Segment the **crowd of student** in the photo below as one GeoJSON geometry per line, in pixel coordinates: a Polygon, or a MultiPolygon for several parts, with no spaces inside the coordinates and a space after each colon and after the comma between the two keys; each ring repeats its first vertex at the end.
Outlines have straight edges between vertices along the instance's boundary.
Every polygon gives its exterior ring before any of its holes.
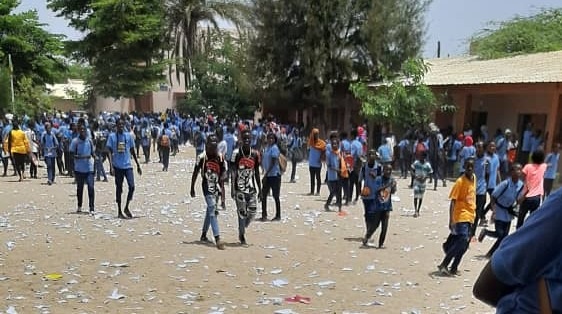
{"type": "Polygon", "coordinates": [[[39,160],[45,160],[48,185],[55,183],[55,166],[60,174],[74,177],[77,188],[77,211],[82,211],[84,185],[88,190],[90,214],[95,214],[94,179],[107,181],[104,165],[105,160],[109,161],[110,174],[115,176],[117,216],[124,219],[132,217],[129,207],[135,190],[133,159],[138,175],[143,174],[138,159],[141,147],[145,164],[151,161],[151,153],[157,152],[163,171],[168,171],[170,155],[178,153],[180,144],[192,143],[196,151],[196,161],[190,185],[190,196],[196,197],[196,183],[201,176],[202,191],[207,207],[200,240],[211,243],[206,234],[211,227],[217,249],[224,249],[217,217],[219,208],[224,208],[227,186],[235,203],[239,220],[239,242],[247,246],[246,230],[257,214],[257,205],[261,202],[261,221],[268,220],[268,194],[272,194],[275,206],[273,221],[281,220],[282,211],[280,199],[281,179],[287,168],[287,161],[291,162],[290,182],[296,182],[296,164],[307,159],[310,178],[310,195],[319,195],[322,183],[326,183],[330,193],[323,208],[328,212],[334,204],[341,214],[343,206],[354,204],[361,198],[364,210],[365,227],[364,246],[369,246],[370,239],[381,225],[378,248],[384,247],[397,180],[392,175],[394,163],[398,163],[401,179],[410,179],[409,187],[413,189],[414,217],[419,217],[427,181],[436,189],[439,181],[446,187],[446,178],[458,176],[450,191],[449,236],[443,246],[445,256],[438,269],[442,275],[458,275],[461,260],[480,226],[479,242],[487,236],[498,238],[486,256],[494,261],[497,253],[503,263],[507,257],[501,244],[509,234],[512,220],[517,216],[517,229],[522,228],[528,213],[535,220],[536,212],[545,213],[542,207],[554,207],[560,204],[548,201],[541,205],[550,195],[560,156],[560,143],[545,155],[540,131],[533,131],[530,124],[525,131],[521,148],[510,130],[497,130],[495,138],[489,138],[484,127],[476,135],[468,128],[457,134],[449,130],[442,131],[433,123],[424,130],[410,130],[395,146],[393,137],[385,136],[377,149],[368,149],[366,126],[353,127],[349,132],[330,132],[325,140],[321,138],[319,130],[314,127],[305,138],[303,128],[281,125],[272,120],[255,123],[242,121],[216,120],[213,116],[194,118],[169,111],[162,114],[138,114],[127,115],[104,113],[92,118],[59,114],[30,118],[25,116],[18,120],[7,114],[2,122],[4,176],[6,176],[10,159],[19,181],[24,181],[26,160],[30,166],[30,178],[36,178],[39,160]],[[124,179],[129,185],[124,208],[121,201],[124,179]],[[493,222],[494,230],[487,229],[488,221],[493,222]]]}

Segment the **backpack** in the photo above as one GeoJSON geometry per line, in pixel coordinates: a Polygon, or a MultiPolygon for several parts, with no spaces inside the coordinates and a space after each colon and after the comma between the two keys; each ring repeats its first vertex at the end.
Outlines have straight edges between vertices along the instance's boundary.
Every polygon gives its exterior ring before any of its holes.
{"type": "Polygon", "coordinates": [[[167,134],[163,134],[161,137],[160,142],[160,146],[165,147],[169,147],[170,145],[170,139],[168,135],[167,134]]]}
{"type": "Polygon", "coordinates": [[[280,167],[281,174],[285,173],[285,172],[287,168],[287,159],[284,154],[280,154],[278,159],[279,163],[279,167],[280,167]]]}
{"type": "Polygon", "coordinates": [[[352,171],[354,169],[355,165],[355,161],[353,156],[351,153],[351,151],[343,151],[342,155],[348,171],[352,171]]]}
{"type": "MultiPolygon", "coordinates": [[[[518,217],[519,212],[517,210],[516,212],[516,207],[515,205],[505,206],[504,205],[499,203],[498,200],[501,196],[505,193],[509,186],[507,183],[504,188],[500,193],[496,199],[496,205],[498,205],[503,208],[507,210],[509,214],[510,214],[513,216],[518,217]]],[[[522,185],[518,190],[516,194],[516,196],[519,196],[520,193],[523,189],[524,185],[522,185]]],[[[505,179],[508,180],[510,179],[505,179]]]]}
{"type": "Polygon", "coordinates": [[[344,157],[340,154],[338,159],[339,159],[340,166],[340,170],[339,175],[341,178],[349,178],[349,173],[348,169],[349,169],[346,161],[344,157]]]}

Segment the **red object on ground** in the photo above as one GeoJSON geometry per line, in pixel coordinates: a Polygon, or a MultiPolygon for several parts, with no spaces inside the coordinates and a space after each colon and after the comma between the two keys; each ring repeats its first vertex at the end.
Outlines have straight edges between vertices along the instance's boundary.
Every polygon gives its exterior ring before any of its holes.
{"type": "Polygon", "coordinates": [[[298,295],[294,295],[296,296],[284,298],[286,302],[297,303],[310,304],[311,300],[311,298],[298,295]]]}

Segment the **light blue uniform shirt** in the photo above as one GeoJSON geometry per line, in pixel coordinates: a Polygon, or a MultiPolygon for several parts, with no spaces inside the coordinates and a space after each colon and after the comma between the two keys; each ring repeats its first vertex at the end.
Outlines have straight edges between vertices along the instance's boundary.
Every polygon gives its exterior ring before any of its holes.
{"type": "Polygon", "coordinates": [[[264,153],[262,157],[262,167],[264,171],[264,172],[268,170],[272,161],[272,157],[273,158],[275,159],[274,164],[270,171],[265,174],[268,177],[272,177],[277,176],[281,174],[278,160],[280,153],[278,146],[275,144],[271,146],[267,146],[264,151],[264,153]]]}
{"type": "Polygon", "coordinates": [[[487,191],[487,186],[486,175],[489,170],[489,159],[486,155],[475,159],[474,168],[474,174],[476,177],[476,195],[485,195],[487,191]]]}
{"type": "Polygon", "coordinates": [[[322,166],[321,157],[322,151],[313,147],[310,147],[309,150],[309,157],[308,159],[309,167],[321,168],[322,166]]]}
{"type": "Polygon", "coordinates": [[[87,138],[83,140],[79,137],[74,138],[70,145],[69,152],[74,155],[74,171],[82,173],[94,172],[94,161],[92,157],[94,153],[94,148],[93,144],[91,140],[87,138]]]}
{"type": "Polygon", "coordinates": [[[493,189],[496,187],[498,178],[497,179],[498,170],[500,166],[500,161],[498,155],[494,153],[495,154],[489,155],[487,155],[489,159],[489,165],[488,169],[489,173],[489,178],[487,186],[487,189],[493,189]]]}
{"type": "Polygon", "coordinates": [[[554,179],[556,178],[557,170],[559,162],[560,155],[559,153],[553,154],[555,153],[550,153],[546,156],[545,161],[546,164],[547,162],[547,167],[543,177],[546,179],[554,179]]]}
{"type": "Polygon", "coordinates": [[[326,159],[327,171],[327,177],[328,181],[335,181],[339,180],[338,171],[333,169],[339,169],[340,167],[340,161],[339,154],[334,153],[331,149],[327,151],[326,159]]]}
{"type": "Polygon", "coordinates": [[[515,184],[510,177],[497,185],[492,194],[492,195],[496,200],[496,220],[505,222],[509,222],[514,218],[508,211],[508,207],[513,205],[517,199],[518,195],[521,191],[523,186],[523,182],[519,179],[515,184]]]}
{"type": "Polygon", "coordinates": [[[40,143],[41,143],[43,150],[43,155],[46,157],[56,157],[57,155],[57,149],[59,146],[59,144],[55,134],[52,129],[50,133],[48,133],[44,132],[41,137],[40,143]]]}
{"type": "Polygon", "coordinates": [[[107,148],[111,150],[112,156],[112,161],[113,167],[120,169],[132,169],[130,149],[134,147],[134,142],[129,132],[124,132],[120,134],[116,133],[111,133],[108,138],[106,145],[107,148]]]}

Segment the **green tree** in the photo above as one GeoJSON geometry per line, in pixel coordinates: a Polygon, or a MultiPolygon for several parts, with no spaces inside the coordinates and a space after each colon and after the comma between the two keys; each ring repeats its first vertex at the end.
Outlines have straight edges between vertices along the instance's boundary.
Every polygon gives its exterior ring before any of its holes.
{"type": "Polygon", "coordinates": [[[371,119],[376,123],[381,124],[387,122],[406,128],[426,124],[430,119],[435,110],[442,109],[430,88],[423,84],[423,77],[428,69],[427,64],[421,59],[409,59],[403,65],[402,70],[398,73],[389,74],[385,80],[372,86],[364,82],[360,82],[351,84],[350,89],[354,95],[362,104],[362,114],[371,119]]]}
{"type": "Polygon", "coordinates": [[[81,40],[69,43],[69,48],[72,52],[74,58],[81,62],[87,62],[91,67],[91,74],[87,79],[96,94],[115,98],[124,97],[135,98],[156,89],[157,85],[165,79],[164,72],[166,65],[163,59],[165,29],[164,14],[164,8],[161,0],[48,0],[50,8],[69,20],[69,24],[78,30],[86,33],[85,37],[81,40]]]}
{"type": "Polygon", "coordinates": [[[11,110],[11,95],[10,74],[8,68],[4,67],[0,67],[0,112],[7,112],[11,110]]]}
{"type": "Polygon", "coordinates": [[[245,71],[247,60],[247,39],[243,36],[234,37],[214,30],[209,29],[204,53],[197,56],[194,60],[193,65],[194,79],[190,93],[179,107],[181,111],[192,114],[213,113],[222,118],[248,118],[252,117],[256,107],[255,98],[253,94],[255,88],[249,75],[245,71]]]}
{"type": "Polygon", "coordinates": [[[422,17],[430,1],[408,0],[385,0],[377,1],[363,0],[353,1],[341,0],[311,1],[289,0],[284,1],[264,0],[254,0],[254,26],[257,33],[252,46],[253,67],[260,78],[259,85],[267,87],[267,94],[276,99],[267,99],[267,103],[285,106],[295,104],[297,108],[316,108],[315,116],[321,120],[314,123],[323,124],[321,112],[331,102],[334,83],[347,84],[358,77],[365,81],[380,80],[384,70],[398,72],[407,58],[419,56],[425,27],[422,17]]]}
{"type": "Polygon", "coordinates": [[[527,17],[521,17],[519,16],[507,21],[491,23],[491,28],[482,31],[471,38],[469,54],[485,59],[490,59],[506,57],[514,55],[562,50],[562,8],[555,9],[546,9],[534,15],[527,17]]]}
{"type": "Polygon", "coordinates": [[[238,0],[165,0],[167,27],[167,37],[171,43],[170,58],[175,61],[170,64],[169,72],[171,76],[173,66],[175,66],[176,80],[185,82],[186,89],[190,88],[193,75],[193,64],[196,57],[201,53],[204,40],[201,36],[200,29],[203,24],[207,24],[218,30],[219,28],[219,19],[229,22],[235,25],[237,28],[246,24],[248,8],[244,1],[238,0]]]}

